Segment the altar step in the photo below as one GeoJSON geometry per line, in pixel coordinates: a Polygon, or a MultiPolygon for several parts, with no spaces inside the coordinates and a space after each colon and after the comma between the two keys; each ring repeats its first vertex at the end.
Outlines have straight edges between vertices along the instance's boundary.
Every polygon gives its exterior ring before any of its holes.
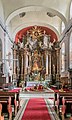
{"type": "Polygon", "coordinates": [[[54,99],[55,98],[55,94],[54,91],[49,88],[45,89],[47,90],[39,91],[28,91],[30,90],[26,91],[21,91],[19,95],[20,100],[21,99],[25,99],[36,98],[42,98],[51,99],[49,98],[54,99]]]}

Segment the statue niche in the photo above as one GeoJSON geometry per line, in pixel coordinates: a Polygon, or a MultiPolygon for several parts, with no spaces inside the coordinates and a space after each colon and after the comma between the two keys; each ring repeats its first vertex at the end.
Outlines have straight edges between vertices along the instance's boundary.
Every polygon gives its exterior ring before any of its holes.
{"type": "Polygon", "coordinates": [[[41,65],[42,67],[41,60],[41,54],[39,52],[39,55],[37,50],[35,50],[32,56],[32,74],[34,78],[34,80],[40,80],[40,72],[42,69],[42,68],[41,65]]]}

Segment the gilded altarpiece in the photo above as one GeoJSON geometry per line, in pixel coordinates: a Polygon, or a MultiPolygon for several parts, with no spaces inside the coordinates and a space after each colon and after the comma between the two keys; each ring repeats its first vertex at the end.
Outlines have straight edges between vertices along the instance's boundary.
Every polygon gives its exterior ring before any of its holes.
{"type": "Polygon", "coordinates": [[[30,81],[37,81],[46,80],[50,79],[54,81],[56,78],[57,70],[58,66],[57,65],[58,59],[56,59],[57,57],[57,49],[54,48],[58,48],[59,43],[58,45],[55,40],[55,43],[51,43],[50,39],[50,35],[47,35],[45,30],[42,30],[42,28],[37,26],[32,27],[30,30],[28,30],[26,35],[23,35],[22,41],[18,40],[18,43],[16,43],[14,48],[13,50],[14,58],[18,59],[18,61],[14,62],[14,68],[13,66],[14,76],[16,73],[16,78],[17,76],[19,80],[18,82],[22,81],[20,80],[27,81],[25,80],[30,81]],[[15,70],[16,68],[16,72],[15,70]],[[17,62],[19,63],[16,63],[17,62]]]}

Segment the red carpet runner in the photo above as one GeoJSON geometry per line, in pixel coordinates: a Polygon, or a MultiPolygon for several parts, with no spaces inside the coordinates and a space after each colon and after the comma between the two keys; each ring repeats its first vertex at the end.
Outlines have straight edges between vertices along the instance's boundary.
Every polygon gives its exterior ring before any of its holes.
{"type": "Polygon", "coordinates": [[[36,99],[34,98],[32,99],[30,99],[28,103],[24,113],[22,117],[22,120],[51,120],[50,115],[48,112],[48,109],[45,102],[43,98],[39,98],[41,99],[37,98],[36,99]]]}

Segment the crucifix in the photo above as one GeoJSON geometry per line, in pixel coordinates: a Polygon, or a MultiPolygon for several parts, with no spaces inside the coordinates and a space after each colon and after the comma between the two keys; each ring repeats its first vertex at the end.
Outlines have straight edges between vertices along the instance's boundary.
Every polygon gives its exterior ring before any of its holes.
{"type": "Polygon", "coordinates": [[[8,55],[5,56],[8,56],[8,59],[3,59],[1,60],[5,60],[9,62],[9,67],[11,63],[11,61],[18,61],[18,59],[11,59],[11,52],[9,52],[8,55]]]}
{"type": "Polygon", "coordinates": [[[8,59],[9,65],[10,67],[11,59],[11,52],[9,52],[7,56],[8,56],[8,59]]]}

